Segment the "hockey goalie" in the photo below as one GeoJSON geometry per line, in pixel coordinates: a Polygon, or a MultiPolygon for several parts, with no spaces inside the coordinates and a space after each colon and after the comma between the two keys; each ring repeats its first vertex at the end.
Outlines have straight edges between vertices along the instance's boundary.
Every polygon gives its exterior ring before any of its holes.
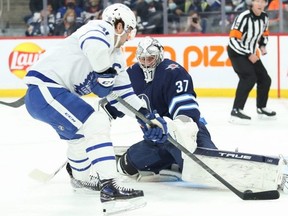
{"type": "MultiPolygon", "coordinates": [[[[174,121],[164,118],[167,122],[169,132],[175,140],[188,149],[199,159],[231,185],[241,191],[250,191],[257,192],[273,190],[288,192],[288,170],[287,159],[282,156],[267,156],[241,152],[235,151],[227,151],[223,150],[198,147],[196,142],[198,130],[194,122],[183,119],[174,121]]],[[[213,188],[226,189],[226,187],[198,164],[182,152],[180,156],[183,161],[182,167],[175,163],[170,164],[166,168],[164,159],[161,165],[155,166],[151,166],[151,160],[147,160],[156,152],[151,151],[151,154],[142,151],[139,146],[142,141],[131,146],[114,146],[115,151],[117,158],[117,168],[119,173],[140,182],[149,182],[186,181],[198,188],[201,187],[205,188],[209,187],[213,188]],[[139,160],[142,164],[142,169],[138,163],[139,160]],[[137,151],[137,161],[135,157],[137,151]]],[[[147,140],[145,143],[151,145],[158,145],[160,144],[147,143],[147,140]]],[[[108,105],[100,105],[106,109],[108,105]]]]}
{"type": "MultiPolygon", "coordinates": [[[[206,121],[202,116],[193,83],[192,77],[184,67],[174,60],[168,58],[164,58],[164,48],[160,42],[155,38],[147,36],[140,40],[137,47],[136,54],[136,58],[137,62],[132,65],[126,70],[135,93],[143,102],[145,107],[151,112],[156,110],[158,115],[167,121],[161,125],[167,124],[169,135],[187,150],[207,165],[216,173],[236,188],[246,191],[252,190],[253,192],[271,190],[276,190],[281,183],[283,178],[284,159],[279,157],[274,157],[235,152],[222,151],[218,149],[214,143],[206,126],[206,121]]],[[[135,113],[134,113],[144,135],[142,140],[132,145],[120,155],[117,164],[118,172],[137,179],[141,181],[160,181],[172,179],[179,179],[197,184],[219,187],[223,187],[217,179],[197,163],[196,163],[174,144],[165,138],[163,128],[159,127],[160,133],[151,134],[147,129],[159,124],[147,124],[135,113]]],[[[115,100],[101,103],[101,107],[110,115],[111,119],[115,119],[123,116],[117,106],[119,100],[115,100]]],[[[123,99],[130,96],[125,94],[123,99]]],[[[145,116],[147,120],[151,117],[145,116]]]]}

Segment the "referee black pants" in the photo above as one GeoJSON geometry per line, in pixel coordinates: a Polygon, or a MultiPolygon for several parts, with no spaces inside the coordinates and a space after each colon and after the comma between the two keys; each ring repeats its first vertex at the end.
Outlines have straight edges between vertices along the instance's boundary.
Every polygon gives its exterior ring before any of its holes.
{"type": "Polygon", "coordinates": [[[267,72],[267,71],[263,64],[261,60],[260,60],[253,64],[248,58],[247,56],[240,55],[233,50],[228,46],[228,55],[231,61],[234,70],[239,77],[239,81],[237,86],[236,93],[233,105],[233,109],[234,108],[244,109],[244,107],[250,92],[253,88],[255,84],[257,84],[256,88],[257,94],[256,104],[257,108],[261,108],[266,107],[269,92],[271,84],[271,79],[267,72]]]}

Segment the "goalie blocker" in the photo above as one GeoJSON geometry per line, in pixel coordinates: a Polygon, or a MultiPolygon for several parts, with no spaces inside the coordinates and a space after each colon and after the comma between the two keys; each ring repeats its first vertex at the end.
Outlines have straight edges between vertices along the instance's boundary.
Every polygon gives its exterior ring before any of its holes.
{"type": "MultiPolygon", "coordinates": [[[[224,151],[211,149],[197,148],[194,153],[197,157],[211,168],[222,177],[232,184],[235,187],[242,191],[251,190],[255,192],[270,190],[277,190],[280,185],[283,187],[283,170],[288,168],[284,159],[280,157],[274,157],[259,155],[238,152],[224,151]]],[[[132,175],[139,181],[173,181],[181,180],[193,183],[198,187],[201,186],[206,187],[227,188],[214,178],[195,162],[185,158],[182,174],[174,167],[170,170],[163,170],[158,174],[151,172],[147,172],[139,171],[138,175],[132,175]]],[[[127,147],[115,147],[116,155],[119,157],[126,152],[127,147]]],[[[120,167],[118,165],[118,171],[121,173],[120,167]]]]}

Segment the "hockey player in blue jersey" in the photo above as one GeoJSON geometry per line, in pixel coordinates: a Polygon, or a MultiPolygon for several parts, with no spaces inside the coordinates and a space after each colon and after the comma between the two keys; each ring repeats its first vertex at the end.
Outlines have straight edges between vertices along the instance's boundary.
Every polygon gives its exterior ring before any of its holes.
{"type": "MultiPolygon", "coordinates": [[[[171,120],[168,124],[169,133],[177,139],[181,144],[185,144],[187,149],[193,152],[198,147],[217,149],[211,138],[210,134],[205,125],[205,120],[202,118],[196,96],[193,86],[193,82],[191,77],[185,69],[178,63],[169,59],[164,59],[164,52],[163,47],[156,38],[146,37],[139,43],[136,54],[138,62],[127,69],[132,85],[136,94],[146,102],[147,106],[151,111],[156,109],[161,117],[165,117],[171,120]]],[[[145,139],[131,146],[126,153],[122,156],[118,162],[118,170],[132,176],[138,174],[138,171],[151,171],[158,174],[160,170],[169,168],[173,164],[177,164],[182,170],[183,164],[183,159],[181,155],[181,151],[168,141],[164,143],[155,142],[145,139]]]]}
{"type": "MultiPolygon", "coordinates": [[[[118,186],[116,179],[117,173],[114,151],[110,136],[110,124],[108,116],[104,113],[94,108],[80,97],[92,93],[105,97],[112,103],[114,97],[108,97],[111,91],[122,97],[134,107],[145,115],[149,113],[141,99],[133,92],[120,48],[127,40],[134,37],[136,32],[136,21],[134,13],[123,4],[113,4],[103,11],[103,20],[94,20],[87,23],[70,36],[61,41],[55,48],[50,48],[30,69],[24,79],[28,86],[25,101],[26,108],[32,117],[49,124],[54,128],[61,138],[68,141],[68,162],[67,169],[71,177],[71,184],[76,189],[83,189],[95,191],[100,191],[101,203],[113,203],[108,201],[127,200],[143,197],[143,191],[126,188],[118,186]]],[[[154,113],[150,113],[149,117],[161,127],[146,128],[144,135],[154,140],[165,140],[167,136],[167,129],[166,122],[154,113]]],[[[133,115],[119,103],[114,103],[115,107],[128,115],[133,115]]],[[[137,202],[138,205],[145,202],[137,202]]]]}

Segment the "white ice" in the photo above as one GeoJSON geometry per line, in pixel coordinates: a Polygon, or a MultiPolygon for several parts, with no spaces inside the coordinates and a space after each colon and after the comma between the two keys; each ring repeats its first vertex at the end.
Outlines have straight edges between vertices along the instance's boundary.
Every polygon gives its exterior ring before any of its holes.
{"type": "MultiPolygon", "coordinates": [[[[70,186],[69,178],[64,168],[52,180],[45,184],[34,181],[27,176],[32,169],[38,168],[46,172],[51,173],[59,167],[66,159],[66,143],[60,140],[54,131],[48,126],[41,122],[34,120],[28,114],[24,106],[17,108],[13,108],[0,105],[1,132],[0,143],[0,216],[95,216],[101,215],[102,208],[99,199],[99,195],[78,194],[73,192],[70,186]]],[[[177,183],[154,183],[124,182],[123,185],[139,189],[143,189],[147,203],[146,207],[118,215],[157,216],[216,215],[223,216],[258,215],[265,216],[277,214],[285,214],[288,200],[288,195],[282,194],[278,200],[256,201],[243,201],[229,190],[195,187],[191,184],[177,183]]],[[[288,155],[288,103],[287,99],[269,99],[268,107],[277,111],[277,119],[265,121],[257,119],[255,104],[255,98],[249,98],[244,111],[252,116],[252,124],[247,126],[239,125],[231,125],[228,120],[233,100],[232,98],[199,98],[198,101],[203,115],[208,123],[208,127],[214,141],[219,149],[234,151],[237,147],[240,152],[268,155],[288,155]]],[[[130,118],[125,118],[113,122],[112,129],[112,136],[115,145],[130,145],[141,139],[141,133],[134,119],[130,118]]],[[[1,98],[2,101],[13,101],[17,98],[1,98]]],[[[92,103],[93,98],[85,98],[92,103]]]]}

